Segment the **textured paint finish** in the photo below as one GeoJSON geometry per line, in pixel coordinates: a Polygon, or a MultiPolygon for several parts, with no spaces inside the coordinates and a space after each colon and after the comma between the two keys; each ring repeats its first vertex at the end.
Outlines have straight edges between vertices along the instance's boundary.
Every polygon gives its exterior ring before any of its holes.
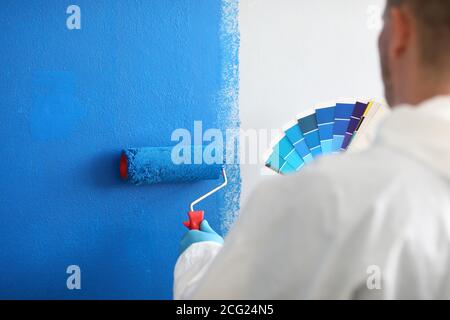
{"type": "MultiPolygon", "coordinates": [[[[190,201],[216,185],[215,181],[145,186],[133,186],[120,181],[118,169],[121,148],[170,145],[171,132],[178,127],[193,130],[194,120],[203,120],[203,128],[239,125],[235,101],[226,92],[237,94],[237,35],[223,35],[237,30],[224,28],[223,21],[235,25],[237,2],[210,0],[75,1],[81,9],[81,30],[67,30],[66,23],[68,1],[2,1],[0,16],[0,82],[1,104],[0,149],[2,156],[0,171],[0,298],[171,298],[173,267],[177,257],[179,239],[186,230],[181,223],[185,219],[190,201]],[[66,284],[68,265],[79,265],[81,272],[81,290],[67,290],[66,284]]],[[[221,219],[231,205],[234,211],[237,205],[228,203],[233,189],[233,200],[239,200],[239,167],[229,165],[230,186],[227,192],[215,195],[201,204],[211,225],[220,231],[221,219]]]]}
{"type": "Polygon", "coordinates": [[[178,159],[172,154],[177,150],[173,147],[155,147],[133,148],[124,150],[123,154],[127,160],[127,176],[126,180],[135,185],[180,182],[190,182],[202,180],[218,179],[221,175],[222,163],[211,163],[209,164],[204,161],[196,164],[193,158],[196,153],[202,161],[203,146],[188,146],[183,149],[186,153],[182,158],[178,159]]]}

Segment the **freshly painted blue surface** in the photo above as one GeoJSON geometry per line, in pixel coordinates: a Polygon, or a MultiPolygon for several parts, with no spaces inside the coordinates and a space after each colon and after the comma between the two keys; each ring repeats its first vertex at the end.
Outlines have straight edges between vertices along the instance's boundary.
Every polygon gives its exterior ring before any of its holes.
{"type": "MultiPolygon", "coordinates": [[[[2,156],[0,171],[0,298],[172,298],[172,271],[177,258],[179,241],[186,230],[182,224],[192,200],[219,182],[213,181],[145,186],[131,186],[120,181],[118,167],[121,148],[171,145],[171,132],[177,128],[193,129],[193,120],[202,120],[204,129],[217,126],[218,117],[226,115],[228,106],[221,105],[218,95],[224,86],[223,67],[234,63],[223,59],[237,59],[236,55],[223,54],[226,48],[221,41],[221,0],[188,0],[180,1],[158,0],[127,1],[110,0],[45,1],[3,0],[0,15],[0,91],[1,101],[0,149],[2,156]],[[66,267],[73,264],[81,267],[81,290],[68,290],[66,286],[66,267]],[[81,9],[81,30],[68,30],[66,26],[68,4],[77,4],[81,9]]],[[[201,204],[212,227],[220,231],[220,209],[224,204],[222,192],[201,204]]],[[[234,165],[233,177],[240,175],[234,165]]]]}

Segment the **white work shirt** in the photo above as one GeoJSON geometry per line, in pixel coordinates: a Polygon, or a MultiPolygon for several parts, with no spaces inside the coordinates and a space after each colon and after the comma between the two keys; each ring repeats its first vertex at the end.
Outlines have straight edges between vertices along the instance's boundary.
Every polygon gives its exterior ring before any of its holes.
{"type": "Polygon", "coordinates": [[[193,243],[179,258],[175,268],[174,298],[215,299],[358,299],[370,298],[391,299],[450,299],[450,96],[441,96],[429,100],[416,107],[406,106],[398,107],[384,120],[371,147],[363,152],[324,157],[291,176],[277,176],[261,184],[250,197],[235,225],[226,238],[223,246],[210,242],[193,243]]]}

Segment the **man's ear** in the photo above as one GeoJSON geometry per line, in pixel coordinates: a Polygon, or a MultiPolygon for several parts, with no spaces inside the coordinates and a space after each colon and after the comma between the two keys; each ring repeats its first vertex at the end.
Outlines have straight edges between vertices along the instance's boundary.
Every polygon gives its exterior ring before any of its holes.
{"type": "Polygon", "coordinates": [[[392,7],[389,12],[391,25],[391,43],[389,53],[392,59],[398,59],[402,57],[405,53],[410,45],[411,39],[412,18],[410,10],[403,6],[397,7],[392,7]]]}

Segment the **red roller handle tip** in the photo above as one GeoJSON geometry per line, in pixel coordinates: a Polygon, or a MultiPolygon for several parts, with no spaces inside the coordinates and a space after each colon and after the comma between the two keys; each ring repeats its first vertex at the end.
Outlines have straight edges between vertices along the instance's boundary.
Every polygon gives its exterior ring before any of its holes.
{"type": "Polygon", "coordinates": [[[200,225],[204,218],[204,211],[190,211],[189,213],[188,211],[189,221],[182,222],[188,229],[193,230],[200,230],[200,225]]]}
{"type": "Polygon", "coordinates": [[[124,153],[123,155],[122,153],[120,161],[120,175],[123,180],[126,180],[128,177],[128,167],[127,158],[124,153]]]}

